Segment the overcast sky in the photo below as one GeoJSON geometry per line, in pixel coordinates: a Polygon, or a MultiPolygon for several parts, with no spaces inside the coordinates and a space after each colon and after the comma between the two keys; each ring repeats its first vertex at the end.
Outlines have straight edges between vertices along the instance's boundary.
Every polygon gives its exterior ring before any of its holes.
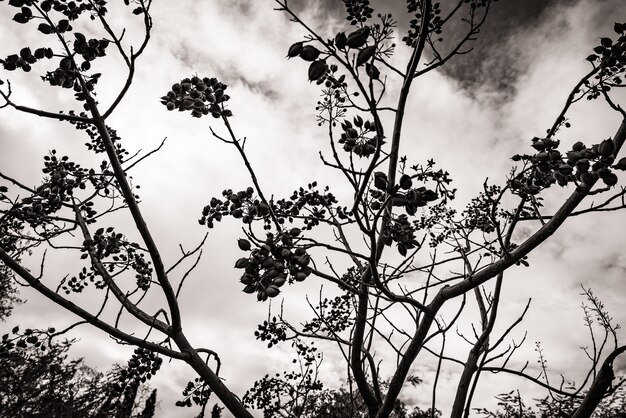
{"type": "MultiPolygon", "coordinates": [[[[313,180],[336,186],[336,174],[320,165],[317,150],[329,153],[325,128],[317,128],[314,109],[320,90],[306,81],[307,65],[301,61],[284,59],[289,45],[303,38],[303,30],[274,9],[274,1],[217,0],[154,1],[154,34],[147,51],[140,61],[135,83],[126,101],[109,120],[129,150],[149,150],[168,137],[164,150],[142,164],[132,173],[135,182],[141,185],[142,208],[169,263],[176,259],[179,243],[190,249],[206,232],[197,222],[203,206],[225,188],[244,189],[250,182],[234,149],[211,138],[208,127],[213,121],[165,111],[159,100],[173,82],[190,75],[215,76],[228,85],[236,135],[248,137],[248,153],[264,188],[278,198],[313,180]]],[[[461,206],[479,192],[485,177],[502,184],[515,153],[530,153],[530,138],[541,135],[552,124],[572,86],[589,70],[585,58],[603,35],[610,35],[614,21],[626,21],[622,0],[540,1],[502,0],[493,6],[493,16],[472,53],[452,62],[448,69],[417,79],[408,110],[402,152],[417,162],[433,158],[453,176],[461,206]]],[[[527,300],[532,297],[532,308],[514,337],[518,340],[528,329],[527,343],[515,358],[515,364],[535,363],[534,341],[541,341],[555,380],[561,372],[578,381],[586,367],[584,354],[577,347],[590,344],[582,320],[580,285],[592,288],[619,322],[625,322],[626,255],[625,214],[618,212],[577,218],[567,222],[555,236],[530,256],[531,267],[514,269],[505,277],[503,319],[519,314],[527,300]]],[[[223,361],[222,374],[230,388],[240,395],[267,372],[289,366],[291,358],[287,347],[269,350],[252,335],[268,308],[242,292],[233,263],[240,255],[234,242],[242,234],[235,223],[224,223],[211,232],[203,261],[182,292],[184,326],[193,343],[219,351],[223,361]]],[[[0,170],[33,185],[39,180],[42,157],[52,147],[76,159],[89,158],[82,144],[87,140],[71,127],[2,109],[0,113],[0,170]]],[[[601,101],[578,105],[571,114],[573,126],[559,137],[567,145],[579,140],[592,144],[614,135],[620,118],[601,101]]],[[[132,350],[119,346],[95,329],[81,328],[73,335],[80,338],[74,349],[75,356],[85,356],[89,365],[106,368],[115,362],[125,362],[132,350]]],[[[166,364],[154,381],[161,402],[158,417],[193,417],[198,411],[174,409],[173,404],[192,375],[184,364],[166,364]]],[[[73,319],[42,298],[24,290],[27,300],[0,329],[8,329],[15,324],[62,327],[73,319]]],[[[327,38],[340,30],[349,30],[339,0],[302,1],[295,1],[303,19],[327,38]]],[[[71,107],[71,94],[36,87],[36,76],[10,73],[18,103],[54,110],[71,107]]],[[[0,54],[7,55],[26,45],[36,46],[37,34],[16,31],[4,3],[0,9],[0,54]]],[[[492,406],[495,394],[518,388],[530,396],[543,395],[525,383],[501,376],[482,379],[475,406],[492,406]]],[[[106,103],[123,79],[121,62],[106,59],[100,101],[106,103]]],[[[288,310],[298,317],[305,291],[314,291],[319,283],[311,282],[284,290],[288,310]]],[[[446,413],[459,372],[452,368],[442,376],[439,407],[446,413]]],[[[373,4],[382,12],[392,12],[399,20],[400,39],[406,25],[403,1],[381,1],[373,4]]],[[[324,370],[329,383],[341,381],[344,369],[336,354],[329,354],[324,370]]],[[[61,277],[72,259],[51,255],[46,271],[53,278],[61,277]]],[[[431,396],[426,392],[406,390],[403,398],[426,407],[431,396]]],[[[433,359],[425,359],[414,368],[428,382],[433,359]]],[[[555,189],[545,205],[555,208],[565,195],[555,189]]],[[[394,61],[400,65],[408,54],[400,46],[394,61]]],[[[133,16],[117,19],[113,13],[115,27],[120,28],[133,16]]],[[[389,81],[389,95],[397,91],[398,81],[389,81]]]]}

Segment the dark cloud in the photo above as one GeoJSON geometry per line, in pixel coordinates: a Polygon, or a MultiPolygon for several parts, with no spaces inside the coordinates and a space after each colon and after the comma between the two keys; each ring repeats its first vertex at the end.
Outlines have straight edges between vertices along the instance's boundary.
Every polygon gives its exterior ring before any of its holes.
{"type": "MultiPolygon", "coordinates": [[[[459,81],[462,86],[471,91],[485,87],[490,90],[505,93],[511,90],[515,82],[523,72],[516,58],[516,54],[510,53],[509,41],[518,31],[528,30],[553,8],[565,5],[571,7],[579,1],[551,0],[501,0],[492,4],[488,17],[475,41],[467,45],[472,48],[472,52],[459,59],[449,61],[442,69],[445,74],[459,81]]],[[[391,13],[398,21],[398,31],[402,37],[406,33],[412,16],[407,13],[405,1],[394,1],[374,0],[370,2],[376,13],[391,13]]],[[[321,0],[314,2],[301,0],[291,2],[293,9],[301,13],[304,9],[311,8],[321,10],[329,16],[336,16],[345,14],[344,0],[321,0]]],[[[441,51],[451,50],[468,27],[462,20],[467,14],[459,13],[456,20],[449,21],[442,35],[443,39],[440,45],[441,51]]],[[[443,16],[457,2],[441,2],[443,16]]]]}
{"type": "MultiPolygon", "coordinates": [[[[511,45],[511,41],[517,33],[531,30],[553,7],[558,7],[562,0],[526,0],[522,1],[504,0],[493,4],[476,40],[469,44],[473,51],[460,59],[454,59],[442,69],[445,74],[459,81],[461,85],[471,91],[482,88],[498,92],[505,97],[513,88],[514,84],[523,71],[522,65],[519,61],[515,45],[511,45]]],[[[457,20],[457,26],[452,28],[449,36],[454,40],[456,34],[462,33],[464,29],[457,20]]]]}

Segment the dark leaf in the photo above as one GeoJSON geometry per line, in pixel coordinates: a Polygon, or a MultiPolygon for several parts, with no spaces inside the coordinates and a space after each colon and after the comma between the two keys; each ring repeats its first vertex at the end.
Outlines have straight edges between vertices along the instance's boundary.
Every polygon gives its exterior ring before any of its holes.
{"type": "Polygon", "coordinates": [[[31,48],[26,47],[20,50],[20,57],[25,60],[28,60],[31,56],[32,58],[32,53],[30,49],[31,48]]]}
{"type": "Polygon", "coordinates": [[[71,30],[71,27],[68,20],[66,19],[62,19],[64,20],[60,20],[57,26],[58,31],[61,33],[63,33],[69,30],[71,30]]]}
{"type": "Polygon", "coordinates": [[[235,264],[235,268],[241,269],[246,268],[249,264],[249,259],[244,257],[237,260],[235,264]]]}
{"type": "Polygon", "coordinates": [[[12,19],[18,23],[23,24],[27,23],[30,19],[28,17],[21,13],[17,13],[12,19]]]}
{"type": "Polygon", "coordinates": [[[51,26],[44,23],[42,23],[38,26],[38,30],[44,34],[49,34],[54,33],[54,29],[51,26]]]}

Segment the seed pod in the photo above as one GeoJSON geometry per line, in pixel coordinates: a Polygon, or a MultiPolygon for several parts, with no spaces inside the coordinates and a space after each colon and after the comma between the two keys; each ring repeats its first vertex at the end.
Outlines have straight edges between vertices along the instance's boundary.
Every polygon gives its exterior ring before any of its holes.
{"type": "Polygon", "coordinates": [[[364,27],[353,32],[349,34],[346,41],[346,45],[351,48],[356,49],[364,46],[370,33],[370,29],[368,26],[364,26],[364,27]]]}
{"type": "Polygon", "coordinates": [[[405,197],[403,196],[394,196],[392,199],[392,205],[395,206],[404,206],[408,203],[405,197]]]}
{"type": "Polygon", "coordinates": [[[555,171],[553,174],[553,178],[560,184],[564,182],[566,182],[566,178],[564,174],[563,174],[559,171],[555,171]]]}
{"type": "Polygon", "coordinates": [[[193,100],[189,98],[185,98],[182,103],[182,107],[187,110],[191,109],[194,105],[194,101],[193,100]]]}
{"type": "Polygon", "coordinates": [[[306,273],[302,272],[299,272],[295,274],[294,279],[299,282],[300,282],[305,280],[307,276],[306,273]]]}
{"type": "Polygon", "coordinates": [[[249,264],[249,259],[244,257],[237,260],[235,264],[235,268],[241,269],[246,268],[249,264]]]}
{"type": "Polygon", "coordinates": [[[561,164],[559,167],[559,173],[566,176],[572,174],[573,170],[573,168],[571,165],[567,164],[561,164]]]}
{"type": "Polygon", "coordinates": [[[348,137],[353,138],[358,138],[358,132],[356,129],[352,128],[348,128],[346,131],[348,137]]]}
{"type": "Polygon", "coordinates": [[[254,293],[256,290],[256,286],[252,284],[251,284],[244,287],[243,292],[250,294],[254,293]]]}
{"type": "Polygon", "coordinates": [[[585,172],[580,175],[580,181],[585,185],[589,187],[591,187],[597,179],[598,178],[597,174],[596,174],[592,172],[585,172]]]}
{"type": "Polygon", "coordinates": [[[425,190],[422,194],[422,196],[427,202],[431,202],[437,200],[438,198],[438,196],[436,192],[432,190],[425,190]]]}
{"type": "Polygon", "coordinates": [[[579,141],[575,143],[572,148],[575,151],[583,151],[581,150],[585,149],[585,145],[580,141],[579,141]]]}
{"type": "Polygon", "coordinates": [[[399,183],[401,188],[405,190],[407,190],[411,188],[412,186],[412,180],[410,176],[406,174],[405,174],[401,176],[399,183]]]}
{"type": "Polygon", "coordinates": [[[263,216],[269,214],[270,210],[270,209],[269,205],[264,202],[260,202],[258,206],[258,211],[259,215],[263,216]]]}
{"type": "Polygon", "coordinates": [[[254,283],[254,281],[255,281],[253,276],[247,273],[241,276],[240,281],[240,282],[245,285],[250,285],[254,283]]]}
{"type": "Polygon", "coordinates": [[[413,216],[416,214],[418,206],[414,204],[407,203],[404,207],[408,215],[413,216]]]}
{"type": "Polygon", "coordinates": [[[290,58],[295,57],[299,55],[303,49],[303,42],[297,42],[290,46],[287,57],[290,58]]]}
{"type": "Polygon", "coordinates": [[[39,59],[43,59],[45,56],[45,48],[39,48],[35,50],[34,54],[35,58],[39,59]]]}
{"type": "Polygon", "coordinates": [[[375,45],[371,45],[364,48],[360,50],[357,56],[357,61],[355,65],[360,66],[364,64],[370,60],[374,55],[376,51],[376,47],[375,45]]]}
{"type": "Polygon", "coordinates": [[[582,158],[582,154],[580,152],[576,151],[569,151],[566,153],[568,161],[574,164],[580,159],[582,158]]]}
{"type": "Polygon", "coordinates": [[[251,248],[251,244],[248,240],[244,239],[239,239],[238,242],[238,246],[241,250],[245,251],[249,251],[251,248]]]}
{"type": "Polygon", "coordinates": [[[609,173],[602,178],[603,182],[608,186],[612,186],[616,185],[618,181],[618,178],[613,172],[609,173]]]}
{"type": "Polygon", "coordinates": [[[386,174],[382,172],[377,172],[375,173],[374,174],[374,186],[379,189],[382,190],[386,190],[388,182],[386,174]]]}
{"type": "Polygon", "coordinates": [[[598,149],[598,153],[602,156],[608,156],[612,155],[615,150],[615,146],[614,142],[610,139],[606,139],[599,144],[598,149]]]}
{"type": "Polygon", "coordinates": [[[274,285],[270,285],[265,291],[268,297],[272,298],[273,297],[277,296],[280,292],[280,291],[277,286],[274,285]]]}
{"type": "Polygon", "coordinates": [[[530,145],[538,151],[544,151],[546,148],[546,144],[544,143],[544,139],[538,137],[534,137],[532,140],[532,145],[530,145]]]}
{"type": "Polygon", "coordinates": [[[72,67],[72,62],[70,58],[69,57],[65,57],[60,61],[59,66],[62,70],[70,70],[72,67]]]}
{"type": "Polygon", "coordinates": [[[550,150],[549,152],[549,156],[551,160],[560,160],[561,158],[561,153],[557,150],[550,150]]]}
{"type": "Polygon", "coordinates": [[[305,45],[307,46],[303,46],[299,54],[302,59],[306,61],[315,61],[319,56],[320,55],[320,51],[315,47],[310,45],[305,45]]]}
{"type": "Polygon", "coordinates": [[[576,166],[579,171],[584,172],[588,171],[590,167],[590,163],[588,159],[581,159],[577,162],[576,166]]]}
{"type": "Polygon", "coordinates": [[[308,75],[310,81],[316,81],[320,79],[327,71],[328,67],[325,61],[321,60],[316,60],[312,62],[309,68],[308,75]]]}
{"type": "Polygon", "coordinates": [[[27,47],[20,49],[20,57],[24,60],[28,60],[32,55],[31,49],[27,47]]]}
{"type": "Polygon", "coordinates": [[[344,32],[341,32],[336,35],[335,40],[335,45],[338,49],[343,50],[346,46],[347,38],[344,32]]]}
{"type": "Polygon", "coordinates": [[[620,170],[626,170],[626,157],[622,157],[614,167],[620,170]]]}
{"type": "Polygon", "coordinates": [[[380,76],[380,72],[377,67],[372,64],[368,63],[366,63],[366,73],[370,78],[374,80],[378,80],[380,76]]]}
{"type": "Polygon", "coordinates": [[[592,146],[590,150],[590,154],[592,157],[596,157],[599,153],[599,144],[596,144],[592,146]]]}
{"type": "Polygon", "coordinates": [[[275,278],[274,278],[272,282],[273,285],[279,287],[281,287],[286,282],[286,278],[283,276],[279,276],[275,278]]]}
{"type": "Polygon", "coordinates": [[[301,256],[300,256],[297,261],[301,266],[306,267],[310,262],[310,256],[306,254],[305,254],[301,256]]]}
{"type": "Polygon", "coordinates": [[[601,163],[607,166],[610,166],[615,161],[615,157],[612,155],[609,156],[601,157],[600,160],[601,163]]]}

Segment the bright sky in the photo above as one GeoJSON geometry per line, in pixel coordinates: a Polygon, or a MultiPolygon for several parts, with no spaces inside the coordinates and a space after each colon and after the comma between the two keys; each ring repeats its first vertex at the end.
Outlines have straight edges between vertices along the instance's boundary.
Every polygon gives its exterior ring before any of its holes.
{"type": "MultiPolygon", "coordinates": [[[[153,2],[154,35],[146,52],[139,62],[136,80],[127,99],[109,120],[129,150],[151,150],[167,137],[165,149],[137,167],[131,176],[141,187],[142,208],[168,262],[176,260],[179,242],[187,249],[197,244],[206,231],[196,222],[204,205],[225,188],[238,190],[251,184],[235,151],[211,137],[208,127],[214,119],[190,119],[187,114],[167,113],[159,101],[171,84],[189,75],[214,76],[228,85],[235,133],[248,138],[247,152],[264,188],[276,197],[288,196],[292,190],[313,180],[339,188],[336,173],[321,166],[318,149],[329,155],[327,129],[316,126],[314,109],[320,90],[306,80],[307,65],[300,60],[284,58],[289,46],[303,37],[304,31],[276,10],[273,0],[181,0],[153,2]]],[[[625,21],[622,0],[534,1],[496,2],[494,18],[475,54],[462,57],[446,72],[431,73],[415,82],[408,110],[402,152],[416,162],[433,158],[453,176],[460,206],[477,194],[486,178],[502,184],[511,166],[511,155],[531,152],[530,138],[541,135],[552,124],[572,86],[589,70],[585,59],[602,36],[610,35],[614,21],[625,21]]],[[[535,364],[534,341],[540,341],[556,382],[560,373],[578,381],[588,364],[579,346],[590,344],[582,320],[580,285],[592,288],[619,322],[626,322],[624,299],[626,269],[624,212],[581,216],[567,222],[555,236],[530,256],[530,268],[516,268],[506,275],[501,327],[521,312],[526,301],[532,297],[531,310],[513,336],[518,342],[527,329],[526,343],[513,360],[514,365],[535,364]]],[[[235,238],[242,236],[238,225],[227,221],[211,231],[203,259],[181,294],[184,326],[193,343],[216,350],[222,356],[222,375],[231,389],[240,395],[268,371],[278,371],[291,364],[288,346],[270,350],[252,336],[257,324],[265,319],[267,306],[242,293],[233,263],[240,255],[235,238]]],[[[30,184],[38,182],[43,154],[53,148],[76,159],[90,158],[82,144],[87,140],[71,127],[2,108],[0,112],[0,170],[30,184]]],[[[592,144],[614,135],[621,119],[601,101],[576,106],[570,116],[573,126],[558,137],[568,146],[578,140],[592,144]]],[[[82,327],[71,335],[80,338],[73,354],[86,357],[88,364],[105,368],[116,362],[125,362],[132,350],[119,346],[97,330],[82,327]]],[[[195,377],[184,365],[167,362],[152,384],[159,390],[160,417],[193,417],[198,410],[180,410],[173,407],[187,381],[195,377]]],[[[15,325],[63,328],[74,319],[44,299],[24,289],[28,303],[19,307],[0,331],[15,325]]],[[[17,103],[53,110],[70,107],[71,94],[39,87],[35,69],[30,75],[10,73],[17,103]]],[[[301,2],[297,5],[303,19],[327,38],[340,30],[349,30],[336,0],[301,2]]],[[[11,23],[6,4],[0,6],[0,56],[15,52],[25,45],[38,46],[40,37],[11,23]]],[[[530,396],[544,396],[525,383],[501,376],[486,376],[479,387],[476,406],[493,406],[493,395],[518,388],[530,396]]],[[[108,58],[102,65],[103,78],[99,99],[107,104],[123,79],[121,62],[108,58]]],[[[299,318],[305,292],[315,292],[319,281],[284,290],[287,309],[299,318]]],[[[459,371],[451,367],[442,375],[439,398],[445,415],[459,371]]],[[[58,280],[74,259],[57,254],[49,257],[46,274],[58,280]]],[[[324,369],[329,383],[341,381],[344,369],[336,353],[329,353],[324,369]]],[[[406,389],[403,399],[427,407],[430,390],[406,389]]],[[[419,357],[414,372],[431,383],[432,358],[419,357]]],[[[381,12],[392,11],[400,19],[404,1],[381,1],[381,12]]],[[[544,203],[550,208],[557,207],[565,194],[552,188],[544,203]]],[[[113,14],[113,24],[119,29],[136,17],[113,14]]],[[[403,63],[408,52],[399,47],[393,62],[403,63]]],[[[397,92],[398,80],[389,80],[389,96],[397,92]]],[[[453,353],[466,348],[460,344],[450,346],[453,353]]],[[[621,359],[621,371],[626,373],[626,360],[621,359]]]]}

